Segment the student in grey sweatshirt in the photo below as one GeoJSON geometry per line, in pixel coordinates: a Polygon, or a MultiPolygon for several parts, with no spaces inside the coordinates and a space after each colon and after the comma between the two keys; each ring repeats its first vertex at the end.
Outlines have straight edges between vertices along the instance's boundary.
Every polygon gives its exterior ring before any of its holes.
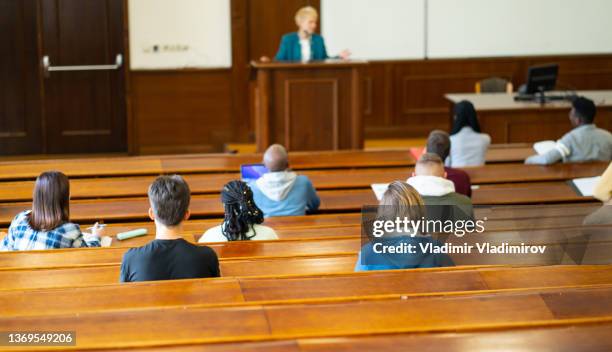
{"type": "Polygon", "coordinates": [[[537,164],[544,165],[553,164],[561,161],[566,162],[607,161],[612,160],[612,135],[609,131],[595,127],[594,120],[596,113],[596,106],[592,100],[582,97],[578,97],[572,103],[572,108],[569,114],[570,121],[574,129],[564,135],[561,139],[557,141],[555,148],[544,154],[531,156],[525,160],[525,164],[537,164]]]}

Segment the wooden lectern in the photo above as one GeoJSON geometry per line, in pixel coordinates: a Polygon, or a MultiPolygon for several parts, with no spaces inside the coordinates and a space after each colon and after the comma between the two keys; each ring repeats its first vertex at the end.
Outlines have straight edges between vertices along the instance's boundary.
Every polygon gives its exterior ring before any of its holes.
{"type": "Polygon", "coordinates": [[[255,112],[256,142],[258,151],[262,152],[273,143],[283,144],[290,151],[301,151],[357,149],[363,149],[363,126],[361,77],[360,70],[368,63],[360,61],[334,61],[310,63],[253,62],[252,66],[256,71],[255,112]]]}

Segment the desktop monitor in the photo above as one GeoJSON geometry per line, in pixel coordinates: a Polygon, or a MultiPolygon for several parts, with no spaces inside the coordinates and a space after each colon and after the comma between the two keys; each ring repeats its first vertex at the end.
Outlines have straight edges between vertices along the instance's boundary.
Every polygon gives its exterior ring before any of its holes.
{"type": "Polygon", "coordinates": [[[534,66],[529,68],[528,72],[528,76],[525,93],[531,95],[531,94],[542,93],[546,91],[550,91],[555,89],[559,68],[558,64],[549,64],[551,65],[534,66]]]}

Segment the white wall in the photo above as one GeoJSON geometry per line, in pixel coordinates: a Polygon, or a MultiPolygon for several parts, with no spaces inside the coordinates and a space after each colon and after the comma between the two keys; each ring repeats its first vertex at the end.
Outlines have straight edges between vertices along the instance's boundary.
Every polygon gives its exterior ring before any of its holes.
{"type": "MultiPolygon", "coordinates": [[[[373,60],[507,56],[522,56],[558,54],[612,53],[612,0],[321,0],[321,25],[329,53],[333,55],[346,48],[351,49],[354,58],[373,60]]],[[[231,67],[231,21],[230,0],[129,0],[131,69],[166,69],[231,67]],[[158,45],[159,52],[153,53],[153,45],[158,45]]]]}
{"type": "Polygon", "coordinates": [[[335,55],[342,50],[348,48],[353,54],[353,58],[373,60],[396,59],[412,59],[424,57],[424,33],[425,25],[424,8],[425,0],[321,0],[321,19],[322,33],[326,41],[327,48],[330,55],[335,55]]]}
{"type": "Polygon", "coordinates": [[[353,50],[355,58],[376,59],[444,58],[553,55],[562,54],[612,53],[612,0],[322,0],[322,30],[331,53],[347,48],[353,50]]]}
{"type": "Polygon", "coordinates": [[[451,57],[518,56],[567,54],[612,53],[612,0],[606,0],[428,0],[428,56],[434,58],[451,57]]]}
{"type": "Polygon", "coordinates": [[[231,67],[231,27],[230,0],[129,0],[129,21],[131,69],[169,69],[231,67]],[[153,52],[154,45],[158,45],[158,53],[153,52]]]}

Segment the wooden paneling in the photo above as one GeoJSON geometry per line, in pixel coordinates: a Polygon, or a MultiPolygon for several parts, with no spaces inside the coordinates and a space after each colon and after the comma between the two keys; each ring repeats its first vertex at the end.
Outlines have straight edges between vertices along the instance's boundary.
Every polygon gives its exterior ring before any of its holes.
{"type": "Polygon", "coordinates": [[[0,155],[41,153],[43,144],[41,129],[41,103],[37,39],[37,13],[35,0],[23,0],[19,1],[0,1],[0,62],[0,155]]]}
{"type": "Polygon", "coordinates": [[[284,139],[287,148],[308,150],[317,144],[323,150],[337,150],[339,146],[338,136],[339,116],[339,98],[338,94],[339,80],[331,78],[324,79],[291,79],[286,81],[284,94],[286,98],[285,114],[282,118],[285,126],[284,139]],[[304,109],[304,106],[309,106],[313,109],[304,109]],[[318,115],[322,118],[313,118],[318,115]]]}
{"type": "MultiPolygon", "coordinates": [[[[571,90],[608,89],[612,88],[612,55],[592,55],[590,56],[559,56],[537,57],[492,58],[373,62],[365,75],[364,100],[366,104],[365,108],[366,138],[397,137],[425,137],[433,128],[449,129],[448,103],[444,98],[445,93],[473,92],[475,82],[488,77],[497,76],[510,80],[517,89],[526,79],[528,66],[554,62],[560,65],[558,88],[571,90]],[[377,89],[369,89],[367,82],[371,82],[377,89]],[[381,97],[380,91],[386,91],[381,97]]],[[[565,130],[566,126],[561,126],[558,131],[565,130]]],[[[527,142],[531,140],[515,140],[521,142],[527,142]]]]}
{"type": "Polygon", "coordinates": [[[142,71],[132,72],[132,101],[136,138],[137,153],[200,152],[209,152],[221,149],[223,143],[232,140],[234,130],[242,127],[232,123],[232,87],[230,70],[187,70],[183,71],[142,71]]]}
{"type": "Polygon", "coordinates": [[[262,151],[274,142],[284,144],[291,151],[362,149],[363,143],[361,97],[362,97],[360,73],[361,67],[366,66],[361,62],[350,62],[348,63],[324,64],[319,63],[301,64],[274,63],[270,64],[255,63],[254,67],[258,73],[257,100],[258,112],[256,116],[257,126],[256,130],[258,150],[262,151]]]}

